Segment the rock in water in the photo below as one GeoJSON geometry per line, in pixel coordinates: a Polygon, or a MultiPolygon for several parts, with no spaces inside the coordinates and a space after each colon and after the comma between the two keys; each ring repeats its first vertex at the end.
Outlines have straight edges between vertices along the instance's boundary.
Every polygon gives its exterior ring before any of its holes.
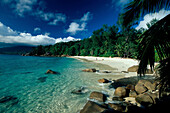
{"type": "Polygon", "coordinates": [[[46,74],[60,74],[57,72],[53,71],[49,69],[50,70],[47,70],[46,74]]]}
{"type": "Polygon", "coordinates": [[[126,89],[123,87],[120,87],[116,88],[116,89],[114,93],[115,96],[121,97],[125,97],[126,95],[126,89]]]}
{"type": "Polygon", "coordinates": [[[85,69],[81,71],[88,72],[96,72],[96,69],[92,68],[93,69],[85,69]]]}
{"type": "Polygon", "coordinates": [[[47,77],[39,77],[37,80],[42,83],[45,82],[46,82],[47,77]]]}
{"type": "Polygon", "coordinates": [[[79,87],[81,88],[75,89],[70,93],[77,94],[83,94],[89,91],[88,90],[88,89],[84,87],[79,87]]]}
{"type": "Polygon", "coordinates": [[[81,113],[101,113],[107,109],[103,107],[104,106],[99,105],[94,102],[90,101],[89,100],[80,112],[81,113]]]}
{"type": "Polygon", "coordinates": [[[104,78],[103,79],[99,79],[98,82],[101,83],[109,83],[109,80],[108,80],[104,78]]]}
{"type": "Polygon", "coordinates": [[[94,92],[91,93],[89,98],[92,99],[93,99],[97,100],[101,102],[105,102],[106,100],[106,95],[102,93],[94,91],[94,92]]]}

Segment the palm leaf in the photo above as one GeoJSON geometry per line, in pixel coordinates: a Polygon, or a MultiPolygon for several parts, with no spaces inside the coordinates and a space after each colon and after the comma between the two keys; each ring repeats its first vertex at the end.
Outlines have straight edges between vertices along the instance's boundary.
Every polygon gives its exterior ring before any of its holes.
{"type": "Polygon", "coordinates": [[[126,27],[129,25],[131,25],[137,21],[137,19],[138,21],[140,17],[146,15],[144,14],[155,12],[161,10],[162,8],[167,9],[168,9],[170,5],[170,1],[168,0],[133,0],[133,1],[126,5],[124,9],[124,13],[120,15],[122,16],[118,17],[121,18],[123,26],[126,27]]]}

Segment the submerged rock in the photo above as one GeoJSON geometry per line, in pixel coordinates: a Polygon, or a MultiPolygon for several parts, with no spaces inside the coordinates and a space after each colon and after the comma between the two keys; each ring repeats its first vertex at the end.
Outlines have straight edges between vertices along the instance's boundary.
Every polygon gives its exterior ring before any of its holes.
{"type": "MultiPolygon", "coordinates": [[[[9,108],[11,106],[18,104],[19,101],[17,97],[11,96],[4,96],[0,98],[0,103],[3,104],[4,107],[9,108]]],[[[0,109],[0,111],[1,111],[1,110],[0,109]]]]}
{"type": "Polygon", "coordinates": [[[17,97],[9,96],[4,96],[0,98],[0,103],[5,103],[11,101],[17,100],[17,97]]]}
{"type": "Polygon", "coordinates": [[[42,83],[45,82],[46,82],[47,77],[39,77],[37,80],[42,83]]]}

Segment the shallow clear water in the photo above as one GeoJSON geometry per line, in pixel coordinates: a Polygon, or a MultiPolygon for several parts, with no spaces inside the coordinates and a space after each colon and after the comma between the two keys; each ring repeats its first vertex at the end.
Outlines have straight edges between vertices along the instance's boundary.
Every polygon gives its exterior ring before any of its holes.
{"type": "Polygon", "coordinates": [[[0,98],[4,96],[11,96],[17,98],[1,103],[0,104],[0,112],[4,112],[9,113],[9,112],[24,113],[24,112],[29,113],[36,113],[34,112],[43,113],[75,113],[79,111],[83,106],[86,102],[89,95],[91,91],[96,90],[101,90],[105,86],[100,86],[97,81],[98,75],[94,73],[90,73],[82,72],[82,69],[96,67],[91,63],[82,62],[78,60],[70,58],[46,57],[38,57],[26,56],[28,57],[13,55],[0,55],[0,98]],[[80,95],[73,94],[70,92],[77,88],[82,86],[87,87],[88,91],[87,93],[80,95]],[[49,69],[55,71],[60,73],[58,74],[44,74],[49,69]],[[46,77],[42,80],[37,80],[41,77],[46,77]]]}

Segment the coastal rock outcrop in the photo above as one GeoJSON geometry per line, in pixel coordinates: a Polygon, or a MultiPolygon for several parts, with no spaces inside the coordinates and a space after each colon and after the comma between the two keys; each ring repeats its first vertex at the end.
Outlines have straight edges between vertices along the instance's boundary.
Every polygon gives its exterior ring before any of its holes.
{"type": "Polygon", "coordinates": [[[147,80],[139,80],[135,86],[131,84],[129,84],[125,87],[117,87],[114,93],[114,95],[119,97],[120,98],[126,99],[124,100],[134,105],[139,105],[139,106],[141,105],[147,107],[149,107],[153,105],[154,104],[156,104],[156,101],[159,97],[159,93],[157,89],[156,91],[156,83],[152,83],[151,81],[147,80]],[[129,102],[132,101],[128,99],[132,99],[133,101],[134,102],[129,102]],[[127,98],[124,98],[125,97],[127,98]]]}
{"type": "Polygon", "coordinates": [[[92,99],[94,99],[101,102],[105,102],[107,97],[106,96],[105,94],[98,92],[95,91],[91,93],[89,98],[92,99]]]}
{"type": "Polygon", "coordinates": [[[94,68],[90,69],[85,69],[81,71],[88,72],[94,72],[98,71],[94,68]]]}

